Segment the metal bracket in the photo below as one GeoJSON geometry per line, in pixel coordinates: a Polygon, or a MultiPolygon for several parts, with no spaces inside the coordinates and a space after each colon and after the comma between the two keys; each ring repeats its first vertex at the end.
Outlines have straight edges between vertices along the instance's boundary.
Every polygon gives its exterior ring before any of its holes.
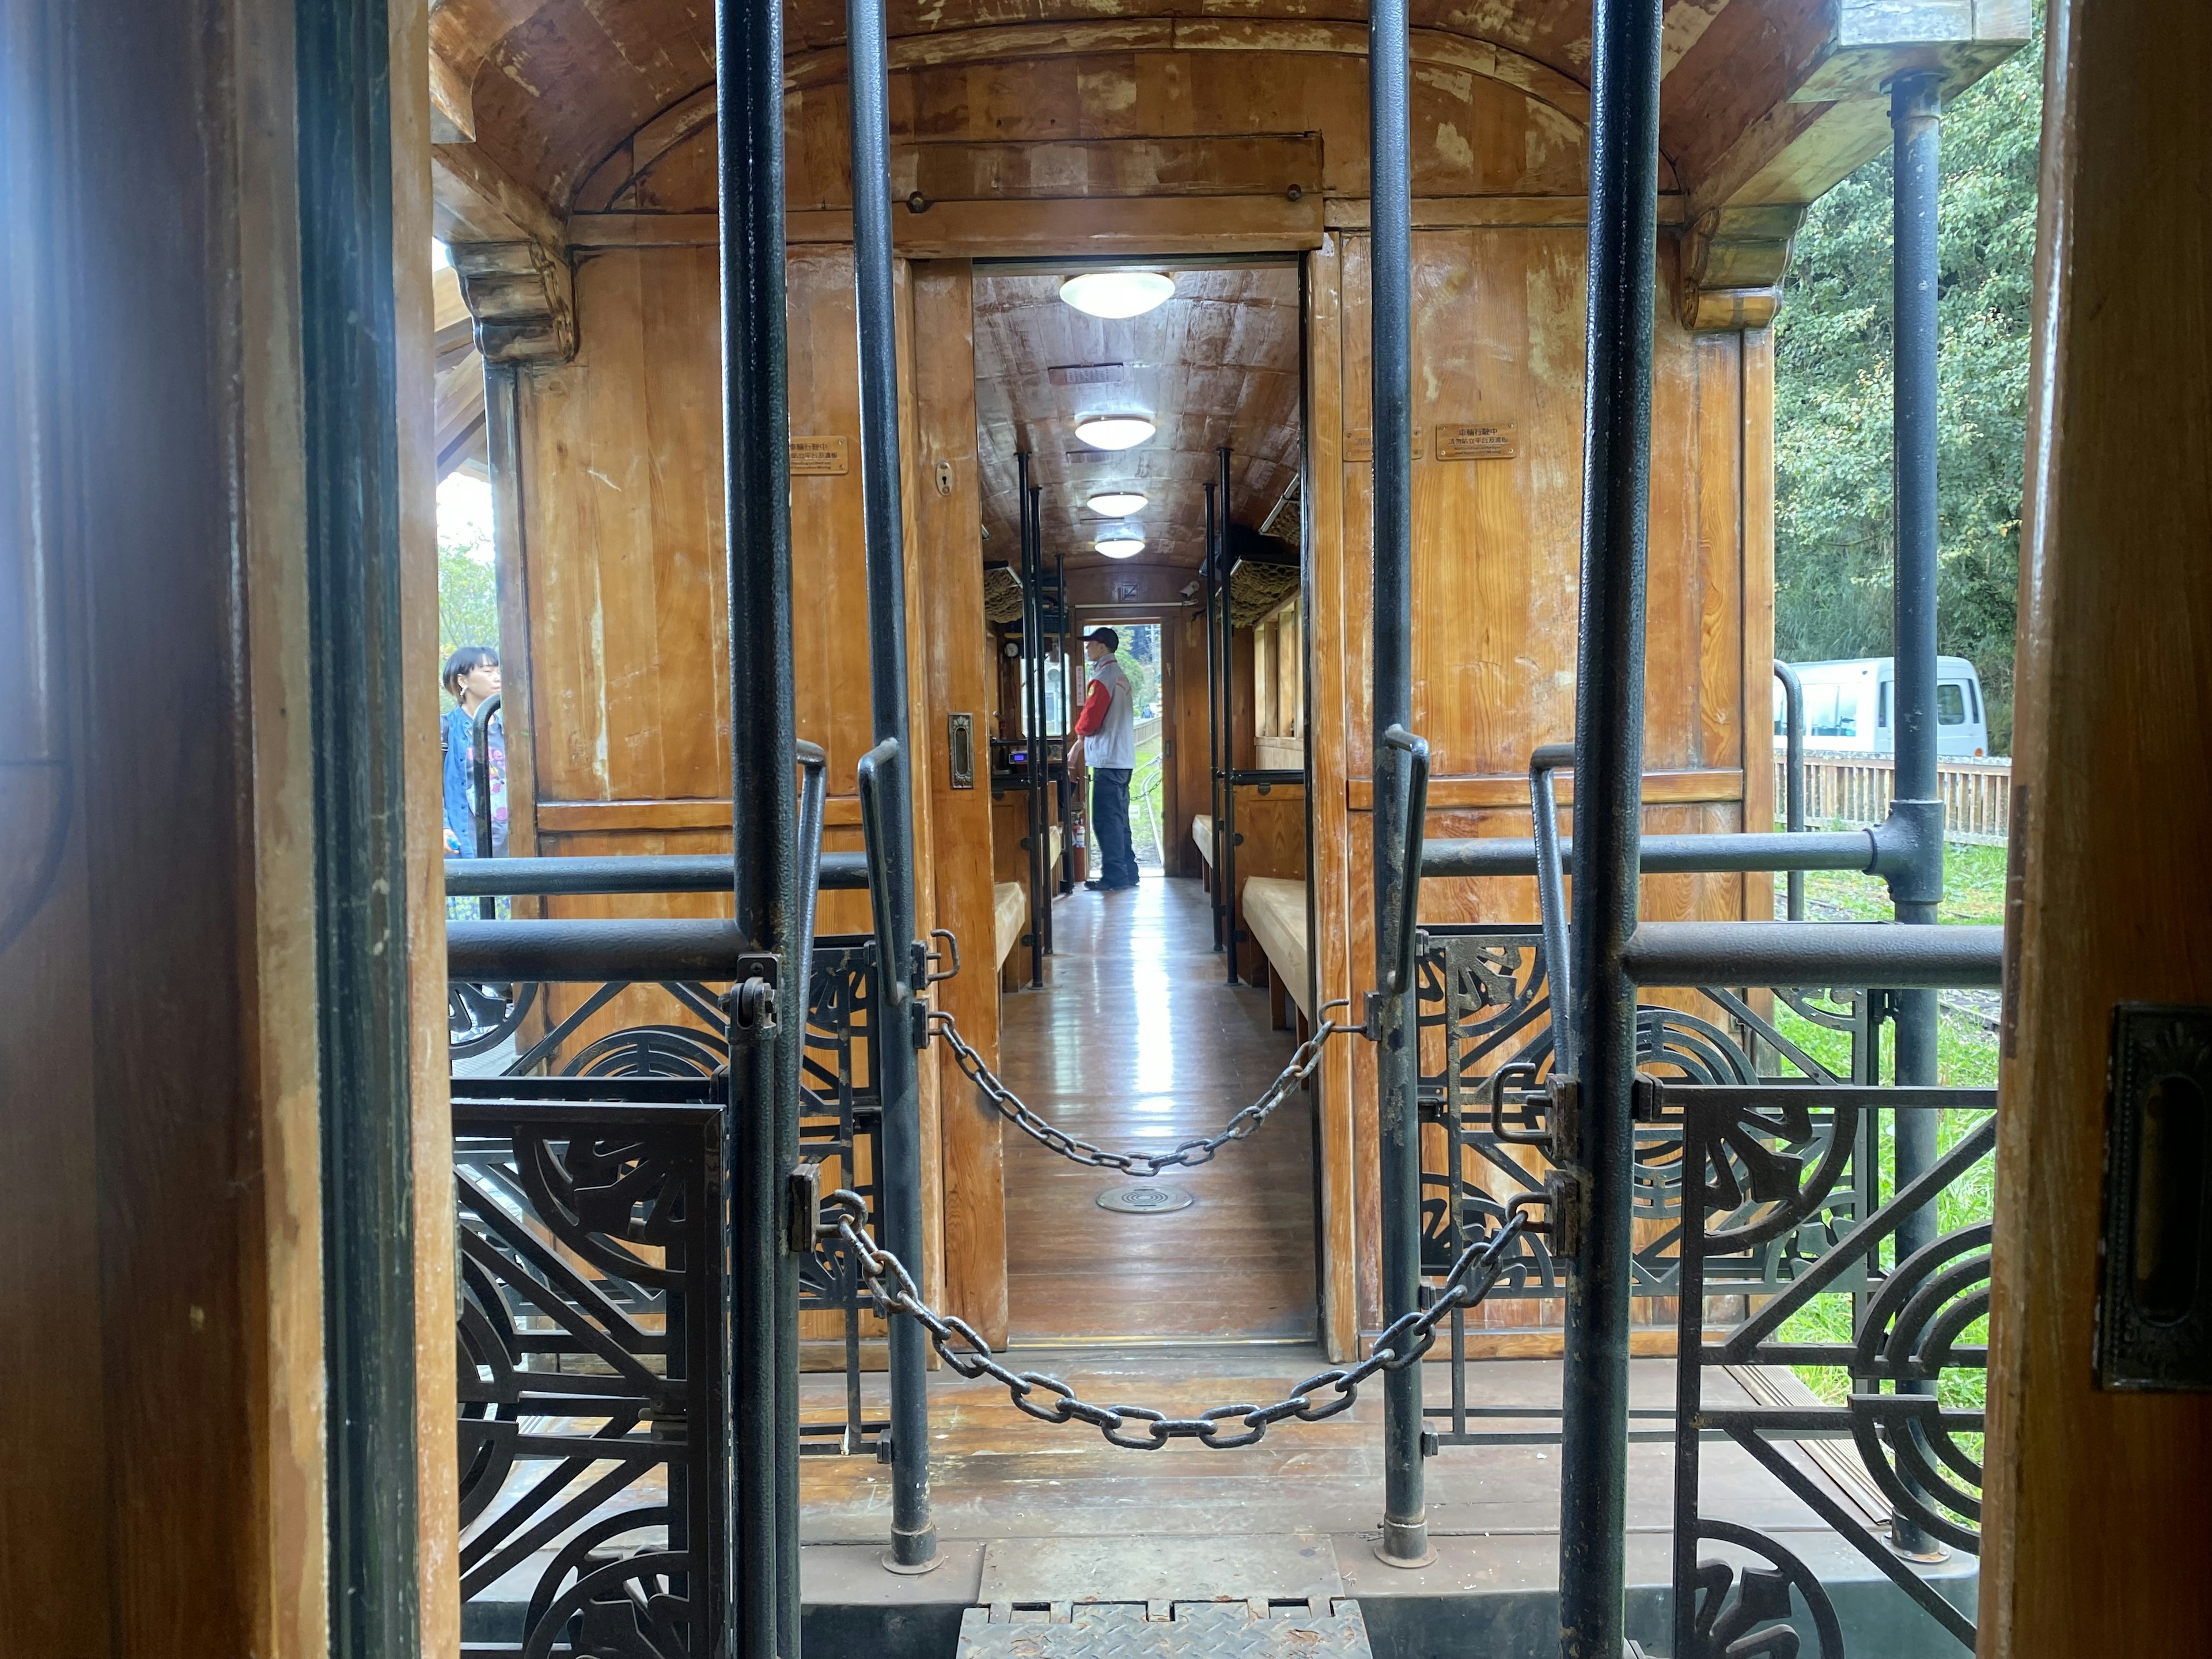
{"type": "Polygon", "coordinates": [[[1523,1224],[1525,1231],[1547,1237],[1550,1240],[1554,1258],[1571,1258],[1578,1254],[1583,1186],[1580,1176],[1571,1170],[1556,1167],[1548,1176],[1542,1191],[1520,1194],[1510,1200],[1506,1208],[1509,1218],[1516,1212],[1539,1206],[1544,1207],[1547,1218],[1542,1221],[1529,1220],[1523,1224]]]}
{"type": "Polygon", "coordinates": [[[810,1258],[817,1249],[821,1224],[823,1181],[823,1164],[817,1161],[803,1162],[788,1173],[786,1246],[792,1255],[810,1258]]]}
{"type": "Polygon", "coordinates": [[[750,953],[740,957],[732,987],[717,1000],[728,1018],[728,1037],[732,1046],[757,1042],[777,1032],[778,1003],[777,988],[781,967],[777,957],[763,953],[750,953]]]}
{"type": "Polygon", "coordinates": [[[933,939],[943,939],[945,948],[943,951],[923,951],[916,982],[924,987],[955,978],[962,969],[957,936],[949,929],[933,928],[930,936],[933,939]],[[951,966],[941,969],[929,969],[928,964],[944,961],[949,956],[951,966]]]}

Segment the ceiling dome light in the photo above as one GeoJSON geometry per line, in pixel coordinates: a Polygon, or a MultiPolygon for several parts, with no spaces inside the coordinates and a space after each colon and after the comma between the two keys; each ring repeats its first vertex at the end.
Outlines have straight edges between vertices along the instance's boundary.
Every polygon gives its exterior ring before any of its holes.
{"type": "Polygon", "coordinates": [[[1096,550],[1108,558],[1124,559],[1133,556],[1143,550],[1146,544],[1141,531],[1133,526],[1121,526],[1104,532],[1094,544],[1096,550]]]}
{"type": "Polygon", "coordinates": [[[1147,498],[1144,494],[1130,491],[1106,491],[1089,496],[1086,505],[1092,512],[1102,517],[1115,519],[1125,518],[1142,509],[1147,503],[1147,498]]]}
{"type": "Polygon", "coordinates": [[[1091,417],[1079,422],[1074,430],[1079,440],[1094,448],[1113,451],[1124,450],[1146,442],[1154,435],[1157,425],[1148,418],[1134,416],[1108,416],[1091,417]]]}
{"type": "Polygon", "coordinates": [[[1172,297],[1176,290],[1173,277],[1162,272],[1139,270],[1102,270],[1085,272],[1065,280],[1058,291],[1063,301],[1091,316],[1109,319],[1123,319],[1147,313],[1172,297]]]}

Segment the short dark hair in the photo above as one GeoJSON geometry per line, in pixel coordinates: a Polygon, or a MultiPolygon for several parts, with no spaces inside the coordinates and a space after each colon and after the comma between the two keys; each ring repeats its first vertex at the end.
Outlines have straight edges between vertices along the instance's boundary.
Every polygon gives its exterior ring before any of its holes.
{"type": "Polygon", "coordinates": [[[447,659],[441,682],[449,695],[459,697],[458,684],[460,679],[483,665],[498,665],[500,659],[497,649],[487,645],[477,644],[460,647],[447,659]]]}
{"type": "Polygon", "coordinates": [[[1109,627],[1102,627],[1093,630],[1085,636],[1087,642],[1094,641],[1103,645],[1109,653],[1118,652],[1120,641],[1116,630],[1109,627]]]}

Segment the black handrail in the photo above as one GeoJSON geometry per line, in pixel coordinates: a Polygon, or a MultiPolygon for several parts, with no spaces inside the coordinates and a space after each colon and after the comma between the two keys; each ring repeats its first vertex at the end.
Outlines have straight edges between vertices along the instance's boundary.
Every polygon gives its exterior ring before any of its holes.
{"type": "MultiPolygon", "coordinates": [[[[1833,870],[1881,874],[1884,825],[1876,829],[1791,835],[1778,832],[1656,836],[1640,837],[1639,868],[1645,873],[1723,873],[1745,872],[1833,870]]],[[[1425,848],[1423,874],[1433,878],[1487,878],[1536,875],[1541,865],[1534,842],[1526,837],[1481,837],[1430,841],[1425,848]]],[[[1555,863],[1568,868],[1575,843],[1571,836],[1557,838],[1555,863]]]]}
{"type": "Polygon", "coordinates": [[[1415,984],[1419,890],[1422,866],[1422,847],[1430,771],[1430,747],[1426,740],[1395,724],[1383,732],[1384,744],[1408,756],[1404,817],[1404,878],[1400,888],[1400,907],[1391,937],[1395,945],[1395,960],[1384,979],[1383,991],[1393,997],[1404,994],[1415,984]]]}
{"type": "Polygon", "coordinates": [[[887,738],[860,759],[857,769],[857,781],[872,911],[872,929],[878,949],[879,1001],[886,1009],[903,1009],[912,999],[908,967],[893,929],[893,908],[890,890],[890,860],[884,842],[881,773],[897,769],[902,750],[896,738],[887,738]]]}
{"type": "Polygon", "coordinates": [[[1568,946],[1568,922],[1560,866],[1563,858],[1572,854],[1562,846],[1558,830],[1555,775],[1559,770],[1573,769],[1574,744],[1565,743],[1540,745],[1532,754],[1530,770],[1534,866],[1538,882],[1540,920],[1550,988],[1557,1069],[1565,1075],[1575,1075],[1575,1024],[1563,1015],[1571,1006],[1571,973],[1568,946]]]}
{"type": "MultiPolygon", "coordinates": [[[[726,854],[617,854],[589,857],[502,858],[484,860],[448,859],[445,867],[445,891],[452,896],[723,893],[730,889],[730,860],[726,854]]],[[[814,882],[802,884],[802,890],[865,890],[868,886],[866,854],[854,851],[819,851],[819,826],[811,836],[802,817],[801,850],[813,869],[814,882]]]]}
{"type": "MultiPolygon", "coordinates": [[[[1802,835],[1805,830],[1805,728],[1803,690],[1800,678],[1790,665],[1778,659],[1773,665],[1773,673],[1784,688],[1785,709],[1785,825],[1790,835],[1802,835]]],[[[1787,870],[1787,914],[1790,921],[1804,920],[1805,889],[1802,869],[1786,866],[1772,866],[1787,870]]]]}

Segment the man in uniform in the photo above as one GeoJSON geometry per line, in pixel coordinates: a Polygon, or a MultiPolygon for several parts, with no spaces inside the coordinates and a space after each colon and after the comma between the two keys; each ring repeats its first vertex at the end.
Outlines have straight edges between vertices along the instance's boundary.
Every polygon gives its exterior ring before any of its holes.
{"type": "Polygon", "coordinates": [[[1134,760],[1133,690],[1127,675],[1116,659],[1119,635],[1112,628],[1099,628],[1085,636],[1085,652],[1091,668],[1088,694],[1074,729],[1085,740],[1085,762],[1092,779],[1091,820],[1095,841],[1103,859],[1103,874],[1085,882],[1089,890],[1110,892],[1134,889],[1139,879],[1129,822],[1129,787],[1134,760]]]}

